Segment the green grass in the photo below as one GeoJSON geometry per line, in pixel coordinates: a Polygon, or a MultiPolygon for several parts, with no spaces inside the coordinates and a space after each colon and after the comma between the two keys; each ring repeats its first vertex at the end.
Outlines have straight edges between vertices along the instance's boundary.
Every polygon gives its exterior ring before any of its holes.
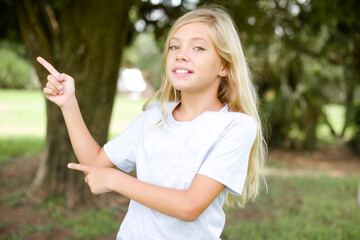
{"type": "Polygon", "coordinates": [[[75,210],[72,212],[72,216],[64,216],[63,211],[65,207],[65,197],[57,197],[42,203],[36,211],[38,211],[46,215],[53,221],[45,226],[52,226],[52,228],[56,228],[60,229],[71,228],[73,229],[73,235],[70,239],[95,239],[99,237],[106,236],[111,234],[114,235],[119,228],[120,224],[116,219],[116,214],[113,209],[105,208],[100,210],[96,209],[89,209],[75,210]]]}
{"type": "Polygon", "coordinates": [[[5,162],[9,161],[14,158],[19,157],[30,157],[35,155],[39,153],[43,150],[45,143],[44,137],[38,136],[30,136],[24,135],[26,136],[0,136],[0,165],[5,162]]]}
{"type": "Polygon", "coordinates": [[[26,189],[23,189],[9,193],[5,195],[0,196],[0,201],[4,202],[8,208],[12,208],[20,204],[22,199],[24,196],[26,191],[24,190],[26,189]]]}
{"type": "Polygon", "coordinates": [[[94,238],[108,235],[115,232],[119,229],[120,223],[116,221],[115,216],[114,210],[108,209],[104,209],[100,210],[85,210],[80,212],[73,218],[69,219],[63,218],[62,221],[63,224],[68,227],[72,227],[74,232],[74,239],[83,239],[94,238]]]}
{"type": "Polygon", "coordinates": [[[45,108],[45,101],[40,90],[8,90],[0,89],[0,137],[9,136],[45,136],[46,123],[45,108]]]}
{"type": "MultiPolygon", "coordinates": [[[[35,136],[33,135],[44,137],[46,128],[45,99],[40,90],[16,90],[0,89],[0,137],[9,136],[35,136]]],[[[116,95],[111,121],[111,125],[109,131],[109,135],[113,137],[115,135],[120,133],[135,117],[141,113],[142,106],[146,99],[132,99],[126,96],[116,95]]]]}
{"type": "Polygon", "coordinates": [[[345,240],[360,239],[360,210],[356,205],[356,197],[359,178],[352,177],[342,178],[333,178],[324,176],[320,178],[305,177],[297,178],[283,178],[274,176],[269,178],[269,192],[261,194],[256,203],[248,204],[245,209],[235,212],[231,209],[226,210],[230,222],[226,225],[224,233],[224,240],[234,240],[241,239],[262,240],[266,239],[283,240],[324,239],[345,240]],[[245,217],[247,212],[256,217],[244,220],[240,218],[242,211],[245,217]]]}

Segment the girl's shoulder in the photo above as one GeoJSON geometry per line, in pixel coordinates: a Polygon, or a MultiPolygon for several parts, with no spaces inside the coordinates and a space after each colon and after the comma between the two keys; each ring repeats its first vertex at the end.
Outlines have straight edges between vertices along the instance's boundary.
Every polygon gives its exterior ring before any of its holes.
{"type": "Polygon", "coordinates": [[[238,112],[233,112],[229,111],[227,112],[226,113],[227,117],[231,118],[235,122],[244,124],[249,125],[256,125],[256,122],[254,118],[244,113],[238,112]]]}
{"type": "Polygon", "coordinates": [[[244,113],[239,112],[235,112],[229,111],[226,108],[226,111],[222,111],[215,115],[218,117],[212,118],[212,124],[215,125],[222,126],[227,133],[236,134],[236,133],[243,134],[251,136],[255,136],[258,130],[258,126],[254,118],[244,113]]]}
{"type": "Polygon", "coordinates": [[[223,120],[223,121],[231,123],[231,125],[241,125],[242,127],[247,126],[250,128],[256,128],[257,125],[255,119],[252,117],[244,113],[238,112],[229,111],[227,105],[225,105],[225,107],[221,110],[218,112],[213,112],[214,116],[211,117],[215,117],[216,121],[223,120]]]}
{"type": "Polygon", "coordinates": [[[144,119],[149,120],[153,120],[154,118],[158,119],[161,113],[160,104],[156,102],[157,103],[152,103],[147,106],[141,114],[144,119]]]}
{"type": "Polygon", "coordinates": [[[227,134],[243,134],[251,136],[255,135],[257,131],[258,127],[256,122],[254,118],[246,114],[239,112],[233,112],[228,110],[226,105],[224,108],[217,112],[206,112],[203,117],[199,122],[197,126],[201,129],[207,129],[206,131],[218,132],[223,134],[223,136],[227,134]]]}

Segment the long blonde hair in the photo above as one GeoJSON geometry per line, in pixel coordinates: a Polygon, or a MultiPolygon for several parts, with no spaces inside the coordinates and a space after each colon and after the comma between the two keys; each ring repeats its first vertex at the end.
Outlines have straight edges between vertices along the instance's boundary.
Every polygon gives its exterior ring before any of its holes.
{"type": "Polygon", "coordinates": [[[237,197],[229,194],[227,205],[231,206],[235,203],[242,207],[249,200],[254,200],[259,193],[262,186],[267,187],[263,171],[265,163],[266,151],[266,145],[263,137],[260,118],[258,111],[258,100],[255,88],[251,80],[250,73],[235,24],[230,16],[225,10],[218,6],[212,5],[207,5],[187,13],[178,19],[173,25],[169,31],[164,47],[162,77],[162,84],[160,88],[144,105],[143,110],[155,97],[159,96],[162,114],[162,122],[165,122],[168,114],[168,103],[172,101],[181,101],[181,93],[173,87],[166,74],[165,68],[169,49],[170,40],[175,32],[181,27],[186,24],[197,22],[206,23],[209,34],[219,54],[223,64],[227,67],[227,76],[222,79],[218,92],[218,97],[221,102],[228,105],[229,111],[240,112],[249,115],[256,121],[258,129],[255,141],[251,150],[247,174],[244,188],[242,194],[237,197]]]}

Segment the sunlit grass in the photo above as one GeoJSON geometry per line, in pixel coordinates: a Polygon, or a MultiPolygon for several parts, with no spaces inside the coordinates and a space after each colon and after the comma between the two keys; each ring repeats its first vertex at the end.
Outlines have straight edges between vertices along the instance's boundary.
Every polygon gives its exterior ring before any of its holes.
{"type": "Polygon", "coordinates": [[[45,136],[46,123],[45,106],[45,100],[40,90],[8,90],[0,89],[0,137],[9,136],[13,137],[16,136],[34,136],[41,137],[45,136]]]}
{"type": "MultiPolygon", "coordinates": [[[[0,89],[0,137],[7,136],[38,136],[43,137],[45,136],[46,126],[45,99],[42,94],[41,90],[10,90],[0,89]]],[[[136,116],[140,114],[142,110],[142,106],[146,100],[145,98],[135,99],[121,95],[116,95],[109,132],[109,136],[113,137],[123,131],[126,127],[136,116]]]]}
{"type": "Polygon", "coordinates": [[[39,153],[43,150],[45,143],[45,137],[34,135],[36,136],[12,136],[6,135],[8,136],[0,136],[0,166],[4,162],[8,161],[15,157],[30,157],[35,155],[39,153]]]}

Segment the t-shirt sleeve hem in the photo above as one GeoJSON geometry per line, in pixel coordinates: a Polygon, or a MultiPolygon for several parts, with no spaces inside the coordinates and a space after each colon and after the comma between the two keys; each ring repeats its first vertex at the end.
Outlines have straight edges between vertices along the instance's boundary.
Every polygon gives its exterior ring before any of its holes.
{"type": "Polygon", "coordinates": [[[220,177],[212,176],[208,174],[200,172],[196,173],[203,176],[205,176],[214,180],[225,186],[225,191],[232,194],[236,196],[240,196],[242,192],[242,187],[234,185],[234,184],[229,183],[225,180],[220,177]]]}
{"type": "Polygon", "coordinates": [[[104,147],[104,151],[107,156],[112,163],[118,168],[123,171],[128,173],[134,170],[135,169],[134,164],[134,163],[125,159],[124,159],[121,161],[117,161],[113,156],[117,154],[115,151],[113,151],[109,145],[110,144],[105,144],[104,147]]]}

